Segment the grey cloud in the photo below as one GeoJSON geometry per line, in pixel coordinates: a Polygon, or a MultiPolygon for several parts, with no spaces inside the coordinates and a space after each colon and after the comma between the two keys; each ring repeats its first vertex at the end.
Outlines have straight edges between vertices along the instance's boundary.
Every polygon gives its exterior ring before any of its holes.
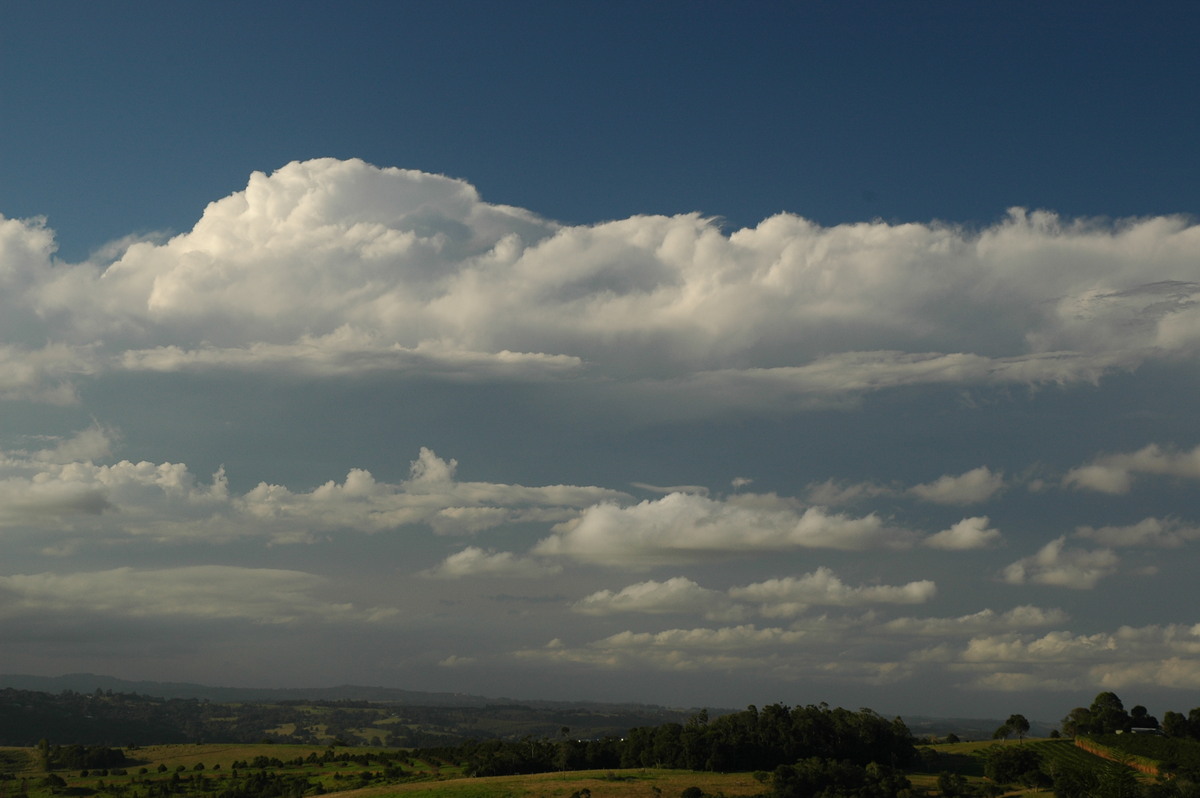
{"type": "Polygon", "coordinates": [[[118,616],[131,619],[171,617],[205,620],[239,619],[261,624],[292,624],[303,620],[372,621],[392,616],[396,611],[378,608],[359,610],[348,604],[325,601],[316,596],[327,581],[320,577],[297,571],[219,566],[189,566],[163,569],[138,569],[125,567],[104,571],[61,574],[44,573],[0,576],[0,587],[8,597],[0,608],[0,615],[6,619],[46,615],[87,615],[118,616]]]}

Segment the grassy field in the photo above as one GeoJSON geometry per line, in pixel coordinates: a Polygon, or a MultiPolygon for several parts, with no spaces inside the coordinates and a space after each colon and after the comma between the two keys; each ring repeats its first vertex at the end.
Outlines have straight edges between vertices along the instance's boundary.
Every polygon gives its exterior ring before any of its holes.
{"type": "Polygon", "coordinates": [[[708,795],[723,795],[732,798],[762,795],[768,788],[747,773],[733,774],[702,773],[691,771],[647,769],[631,771],[590,771],[452,780],[432,783],[415,783],[367,788],[339,794],[339,798],[378,798],[414,794],[430,798],[567,798],[586,789],[595,798],[677,798],[687,787],[697,786],[708,795]]]}
{"type": "MultiPolygon", "coordinates": [[[[234,777],[236,763],[252,762],[257,756],[286,763],[284,767],[268,766],[265,770],[303,777],[319,784],[329,794],[366,798],[412,794],[441,798],[565,798],[586,789],[597,798],[676,798],[686,787],[697,786],[709,795],[733,798],[761,795],[767,788],[750,774],[720,774],[673,770],[585,771],[485,778],[464,778],[460,768],[436,761],[408,760],[401,763],[408,782],[359,787],[361,773],[381,771],[379,764],[364,765],[354,762],[290,764],[327,751],[321,746],[263,744],[259,745],[180,744],[139,747],[125,751],[130,760],[123,768],[124,774],[54,770],[67,784],[54,790],[42,783],[46,776],[35,749],[0,748],[0,773],[7,778],[0,785],[4,795],[26,794],[31,798],[49,798],[53,795],[94,796],[126,793],[144,794],[152,784],[179,775],[191,795],[217,792],[234,777]]],[[[336,749],[338,754],[379,755],[379,749],[346,747],[336,749]]],[[[242,774],[255,768],[241,767],[242,774]]]]}
{"type": "MultiPolygon", "coordinates": [[[[936,793],[937,777],[942,771],[963,775],[972,786],[980,786],[989,782],[984,778],[984,768],[987,751],[997,745],[1027,745],[1033,747],[1042,757],[1045,769],[1057,764],[1096,767],[1104,766],[1104,760],[1076,747],[1071,739],[1027,739],[1022,742],[975,741],[928,746],[938,755],[933,767],[908,775],[915,788],[927,790],[931,794],[936,793]]],[[[1053,791],[1022,788],[1009,791],[1004,795],[1013,796],[1027,796],[1031,798],[1051,798],[1053,791]]]]}
{"type": "MultiPolygon", "coordinates": [[[[764,795],[770,787],[748,773],[725,774],[661,769],[574,772],[480,778],[465,778],[460,767],[440,761],[405,759],[389,763],[379,762],[380,748],[269,744],[175,744],[124,749],[129,761],[119,770],[92,772],[57,770],[53,773],[66,784],[49,785],[36,749],[0,747],[0,796],[104,798],[144,798],[170,784],[172,794],[201,797],[218,793],[254,772],[305,780],[310,790],[319,784],[326,794],[349,798],[384,798],[414,794],[431,798],[567,798],[579,794],[600,798],[676,798],[688,787],[699,787],[706,795],[739,798],[764,795]],[[329,760],[327,752],[347,758],[351,761],[329,760]],[[384,776],[388,767],[402,769],[397,783],[397,772],[384,776]],[[371,757],[370,761],[353,761],[353,757],[371,757]]],[[[999,743],[987,741],[931,745],[923,767],[907,774],[918,795],[936,795],[939,773],[959,774],[975,787],[990,783],[983,777],[986,752],[999,743]]],[[[1025,740],[1041,754],[1046,765],[1097,767],[1104,761],[1062,739],[1025,740]]],[[[1015,788],[1004,795],[1049,798],[1051,792],[1015,788]]]]}

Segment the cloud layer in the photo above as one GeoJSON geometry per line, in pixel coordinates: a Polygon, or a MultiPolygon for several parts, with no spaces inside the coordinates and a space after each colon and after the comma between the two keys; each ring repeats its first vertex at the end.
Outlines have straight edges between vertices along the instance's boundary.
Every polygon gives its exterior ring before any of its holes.
{"type": "Polygon", "coordinates": [[[0,218],[0,399],[8,410],[0,427],[0,632],[21,643],[27,666],[101,670],[90,649],[60,656],[36,644],[40,631],[104,619],[105,631],[145,640],[172,623],[217,640],[225,625],[241,628],[245,656],[269,661],[282,640],[300,649],[345,650],[372,683],[415,681],[483,692],[505,671],[514,693],[555,680],[626,689],[718,689],[736,703],[762,684],[834,691],[812,699],[854,701],[853,691],[905,683],[929,697],[1040,689],[1069,694],[1113,686],[1194,689],[1200,660],[1184,556],[1200,538],[1191,495],[1200,471],[1200,447],[1184,401],[1143,407],[1148,396],[1187,397],[1200,347],[1200,227],[1182,216],[1079,221],[1015,208],[991,226],[871,222],[826,227],[785,212],[738,230],[696,213],[567,225],[485,199],[463,179],[323,158],[252,175],[245,188],[210,204],[191,229],[173,236],[129,237],[83,263],[60,260],[46,222],[0,218]],[[1169,609],[1117,598],[1170,596],[1169,609]]]}
{"type": "Polygon", "coordinates": [[[1001,222],[976,233],[948,225],[864,223],[825,228],[786,213],[732,233],[700,215],[642,216],[587,226],[564,226],[512,207],[487,203],[466,181],[350,160],[318,159],[252,175],[245,189],[209,205],[193,229],[164,241],[134,241],[109,262],[61,263],[53,259],[53,234],[41,221],[0,220],[0,257],[7,344],[0,352],[0,397],[71,402],[78,380],[113,371],[275,370],[328,378],[384,372],[463,379],[638,378],[629,388],[639,397],[689,397],[693,412],[706,413],[734,407],[785,407],[910,385],[976,386],[1089,383],[1144,362],[1190,356],[1200,342],[1195,300],[1200,290],[1193,254],[1200,242],[1200,228],[1174,216],[1095,224],[1015,209],[1001,222]]]}

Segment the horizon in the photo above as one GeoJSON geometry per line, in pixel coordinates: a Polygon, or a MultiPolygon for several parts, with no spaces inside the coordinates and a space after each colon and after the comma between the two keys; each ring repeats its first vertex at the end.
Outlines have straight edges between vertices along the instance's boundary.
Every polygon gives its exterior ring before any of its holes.
{"type": "Polygon", "coordinates": [[[1194,156],[1200,6],[1169,1],[1134,10],[1079,3],[911,4],[554,3],[160,4],[137,1],[0,5],[0,110],[0,564],[0,632],[8,671],[116,673],[130,681],[378,685],[416,691],[674,706],[822,703],[938,717],[1060,717],[1107,689],[1161,713],[1189,710],[1200,681],[1200,619],[1194,610],[1200,420],[1190,405],[1200,383],[1200,160],[1194,156]]]}

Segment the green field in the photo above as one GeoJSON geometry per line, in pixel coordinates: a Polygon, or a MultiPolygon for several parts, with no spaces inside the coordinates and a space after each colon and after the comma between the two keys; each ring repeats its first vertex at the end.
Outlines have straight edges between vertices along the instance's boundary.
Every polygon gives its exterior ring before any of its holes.
{"type": "Polygon", "coordinates": [[[289,778],[302,777],[325,794],[371,797],[417,793],[434,798],[566,798],[586,790],[597,798],[672,797],[695,785],[708,795],[732,798],[761,795],[767,788],[750,774],[722,774],[660,769],[642,769],[627,771],[584,771],[484,778],[464,778],[461,768],[439,761],[405,759],[399,762],[404,774],[398,783],[370,783],[383,779],[384,768],[373,760],[381,751],[371,748],[337,748],[336,754],[373,757],[369,766],[354,761],[295,764],[314,755],[322,757],[328,749],[319,746],[267,745],[179,744],[141,747],[125,752],[131,761],[118,770],[101,773],[56,770],[52,773],[66,782],[60,786],[45,785],[46,771],[41,767],[36,749],[0,748],[0,795],[54,798],[60,796],[138,798],[162,794],[216,796],[251,773],[261,772],[289,778]],[[261,768],[240,766],[258,758],[285,763],[261,768]]]}
{"type": "MultiPolygon", "coordinates": [[[[751,773],[717,773],[648,768],[627,770],[581,771],[475,778],[466,777],[458,764],[435,759],[413,759],[401,751],[383,751],[379,748],[268,744],[172,744],[124,749],[128,761],[118,768],[89,771],[57,768],[49,781],[38,748],[0,748],[0,796],[36,798],[159,798],[166,795],[200,798],[293,798],[317,794],[379,798],[417,793],[432,798],[569,798],[580,795],[601,798],[676,798],[688,787],[698,787],[705,795],[743,798],[767,794],[770,786],[751,773]]],[[[992,785],[983,775],[987,752],[997,746],[1026,745],[1041,753],[1043,770],[1112,768],[1112,763],[1078,748],[1068,739],[1035,739],[1022,742],[971,742],[925,746],[922,764],[908,774],[917,796],[937,796],[939,774],[958,774],[981,793],[992,785]]],[[[1014,788],[1002,794],[1049,798],[1053,792],[1014,788]]]]}

